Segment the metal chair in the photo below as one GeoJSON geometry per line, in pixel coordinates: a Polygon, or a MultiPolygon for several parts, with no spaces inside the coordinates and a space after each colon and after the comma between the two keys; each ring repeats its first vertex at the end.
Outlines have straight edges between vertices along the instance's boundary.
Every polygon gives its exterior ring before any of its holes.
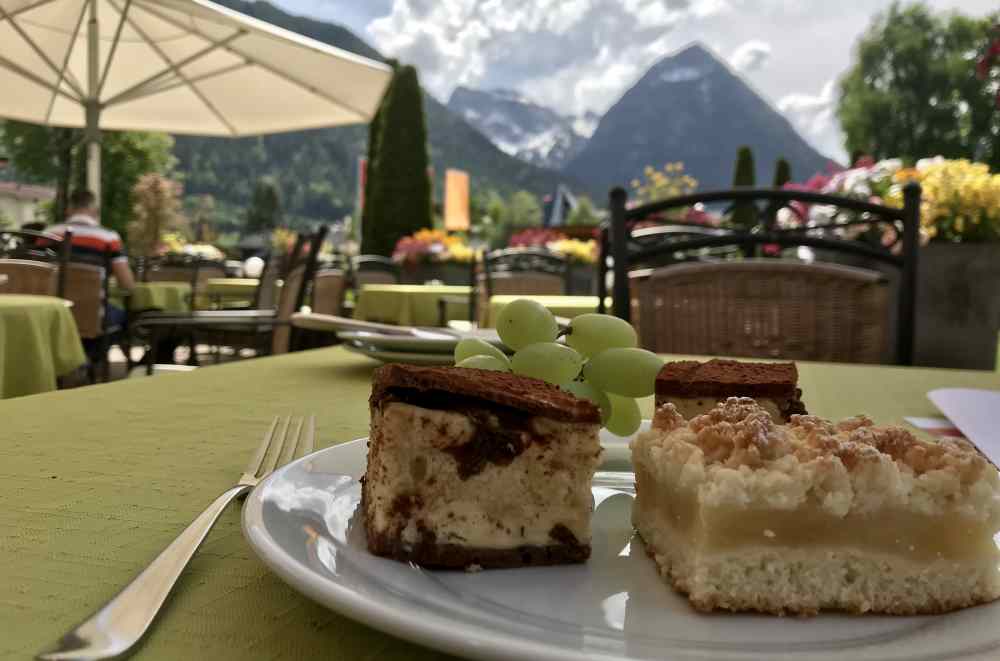
{"type": "Polygon", "coordinates": [[[347,273],[338,269],[324,269],[316,272],[313,284],[311,308],[314,313],[333,315],[338,316],[342,314],[342,306],[348,283],[347,273]]]}
{"type": "MultiPolygon", "coordinates": [[[[732,297],[717,289],[723,277],[732,291],[742,283],[728,280],[754,277],[760,288],[788,295],[794,285],[773,284],[779,280],[794,283],[802,303],[810,297],[835,297],[842,312],[823,311],[819,301],[798,308],[810,318],[779,316],[786,321],[780,332],[794,334],[794,324],[809,325],[823,320],[844,319],[843,304],[867,313],[895,317],[894,348],[880,359],[912,365],[915,312],[920,199],[920,186],[912,182],[904,188],[904,208],[898,209],[833,195],[785,189],[736,189],[681,196],[626,209],[627,193],[619,187],[610,192],[611,220],[602,232],[598,282],[601,312],[607,291],[605,276],[609,261],[614,264],[613,314],[629,321],[637,311],[640,334],[653,348],[665,345],[651,334],[668,334],[650,319],[666,324],[664,305],[675,306],[676,296],[668,292],[671,280],[666,271],[687,267],[686,276],[700,275],[700,284],[690,284],[690,292],[701,286],[699,296],[714,300],[713,314],[720,318],[739,318],[744,312],[734,311],[732,297]],[[640,231],[630,232],[630,223],[668,209],[723,202],[752,206],[758,213],[756,226],[642,243],[640,231]],[[706,250],[729,249],[728,260],[767,260],[768,249],[804,246],[829,254],[863,259],[870,267],[866,272],[820,271],[820,263],[804,268],[747,265],[745,270],[713,264],[701,270],[677,263],[706,250]],[[853,215],[849,218],[819,225],[777,228],[777,212],[795,201],[834,206],[853,215]],[[886,301],[883,312],[873,303],[882,297],[873,289],[848,297],[835,287],[883,287],[881,269],[892,275],[897,290],[894,310],[886,301]],[[839,236],[854,226],[892,228],[895,239],[885,246],[839,236]],[[715,282],[716,292],[709,295],[710,282],[715,282]],[[817,284],[825,277],[827,285],[817,284]]],[[[794,356],[850,356],[852,360],[872,360],[872,345],[867,340],[850,350],[817,349],[815,354],[801,354],[787,345],[778,350],[794,356]]],[[[780,346],[757,337],[759,346],[780,346]]],[[[696,314],[683,305],[675,313],[696,314]]],[[[709,342],[704,350],[691,353],[713,353],[709,342]]],[[[771,349],[761,349],[768,356],[779,357],[771,349]]]]}
{"type": "Polygon", "coordinates": [[[489,252],[484,256],[482,273],[478,277],[477,289],[480,293],[478,299],[477,319],[483,320],[491,297],[495,295],[565,295],[569,288],[570,273],[568,260],[561,255],[539,248],[509,248],[489,252]]]}
{"type": "Polygon", "coordinates": [[[351,261],[353,280],[353,285],[356,291],[360,291],[363,286],[371,284],[398,284],[401,279],[401,273],[400,266],[390,258],[379,255],[362,255],[354,257],[351,261]]]}

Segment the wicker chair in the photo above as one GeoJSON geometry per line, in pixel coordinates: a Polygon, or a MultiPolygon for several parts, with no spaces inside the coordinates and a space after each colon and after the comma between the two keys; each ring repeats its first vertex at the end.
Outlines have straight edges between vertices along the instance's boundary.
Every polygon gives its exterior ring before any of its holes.
{"type": "Polygon", "coordinates": [[[106,306],[108,298],[110,266],[111,262],[110,255],[104,258],[104,266],[89,263],[71,262],[67,265],[67,274],[65,298],[73,302],[72,310],[81,339],[88,357],[88,376],[91,381],[96,383],[99,369],[101,379],[107,381],[110,375],[110,364],[108,360],[108,351],[112,343],[121,344],[129,368],[131,364],[127,327],[111,325],[106,317],[106,306]]]}
{"type": "Polygon", "coordinates": [[[70,256],[72,233],[68,232],[61,236],[30,230],[0,230],[0,273],[8,276],[7,282],[0,286],[0,293],[12,293],[63,296],[66,285],[66,266],[70,256]]]}
{"type": "MultiPolygon", "coordinates": [[[[153,315],[140,317],[133,325],[138,328],[151,330],[151,344],[155,347],[157,336],[165,331],[176,329],[194,333],[196,337],[207,335],[212,338],[215,344],[254,348],[260,353],[283,353],[296,348],[294,330],[290,325],[291,315],[303,306],[316,266],[316,257],[328,230],[324,225],[307,241],[298,241],[289,261],[290,265],[280,292],[276,308],[263,308],[254,310],[214,311],[193,312],[187,315],[153,315]]],[[[147,352],[147,373],[152,374],[154,366],[152,352],[147,352]]]]}
{"type": "Polygon", "coordinates": [[[808,263],[768,259],[680,264],[632,274],[634,317],[642,345],[655,352],[868,363],[885,362],[888,350],[890,303],[888,280],[879,272],[833,264],[808,263]]]}
{"type": "Polygon", "coordinates": [[[390,258],[378,255],[361,255],[354,257],[351,261],[353,280],[353,285],[356,291],[360,291],[363,286],[371,284],[398,284],[401,280],[400,266],[390,258]]]}
{"type": "Polygon", "coordinates": [[[23,259],[0,259],[0,274],[7,275],[7,280],[0,287],[0,293],[17,294],[44,295],[53,296],[57,295],[59,270],[56,265],[40,261],[35,261],[23,259]]]}
{"type": "Polygon", "coordinates": [[[348,276],[343,270],[335,269],[324,269],[316,273],[313,284],[312,297],[312,312],[317,313],[338,316],[342,314],[342,306],[348,283],[348,276]]]}
{"type": "Polygon", "coordinates": [[[611,192],[611,222],[602,232],[598,282],[601,310],[606,292],[605,278],[608,262],[614,265],[613,299],[615,316],[630,320],[635,310],[640,335],[652,349],[681,352],[667,335],[681,332],[680,345],[693,347],[683,352],[851,361],[912,363],[914,330],[920,196],[919,184],[908,184],[904,190],[904,208],[892,208],[848,198],[797,190],[745,188],[680,196],[626,210],[627,193],[619,187],[611,192]],[[668,209],[720,202],[749,205],[758,211],[756,227],[723,230],[696,237],[660,237],[656,242],[629,229],[629,223],[668,209]],[[834,206],[854,216],[821,225],[777,228],[777,212],[795,201],[834,206]],[[865,261],[872,269],[853,269],[820,263],[787,265],[766,257],[768,248],[788,248],[801,246],[865,261]],[[853,227],[891,229],[896,239],[887,246],[838,237],[853,227]],[[735,259],[703,264],[677,264],[718,249],[735,250],[735,259]],[[888,271],[897,290],[895,306],[891,306],[883,274],[875,269],[888,271]],[[896,334],[890,350],[882,339],[894,315],[896,334]],[[824,322],[845,336],[832,340],[818,330],[824,322]],[[659,326],[668,322],[668,308],[691,319],[678,319],[675,326],[659,326]],[[703,341],[698,347],[688,341],[700,333],[703,341]],[[765,293],[759,296],[748,289],[751,283],[765,293]],[[714,326],[706,327],[712,314],[719,320],[714,326]],[[782,304],[800,316],[784,314],[782,304]]]}
{"type": "Polygon", "coordinates": [[[476,316],[481,321],[485,319],[491,297],[495,295],[563,295],[568,291],[570,274],[568,260],[562,256],[543,249],[531,248],[509,248],[486,253],[483,262],[483,269],[478,278],[476,316]]]}

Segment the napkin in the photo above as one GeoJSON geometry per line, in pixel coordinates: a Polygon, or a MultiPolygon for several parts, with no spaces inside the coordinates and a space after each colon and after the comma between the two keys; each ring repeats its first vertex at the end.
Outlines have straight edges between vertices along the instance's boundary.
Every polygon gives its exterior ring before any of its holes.
{"type": "Polygon", "coordinates": [[[973,443],[994,463],[1000,463],[1000,425],[996,423],[1000,405],[1000,391],[962,388],[945,388],[931,391],[927,395],[931,402],[973,443]]]}

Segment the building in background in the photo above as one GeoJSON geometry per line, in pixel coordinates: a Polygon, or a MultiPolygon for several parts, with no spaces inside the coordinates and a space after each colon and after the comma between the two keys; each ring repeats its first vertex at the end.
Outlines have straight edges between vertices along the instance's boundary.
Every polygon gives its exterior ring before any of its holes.
{"type": "Polygon", "coordinates": [[[543,223],[545,227],[563,227],[570,213],[577,207],[578,203],[577,199],[565,185],[559,184],[554,195],[546,195],[543,201],[544,207],[543,223]]]}
{"type": "Polygon", "coordinates": [[[12,222],[17,227],[36,220],[36,213],[42,203],[51,202],[55,197],[55,189],[50,187],[17,183],[6,181],[0,181],[0,221],[5,220],[12,222]]]}

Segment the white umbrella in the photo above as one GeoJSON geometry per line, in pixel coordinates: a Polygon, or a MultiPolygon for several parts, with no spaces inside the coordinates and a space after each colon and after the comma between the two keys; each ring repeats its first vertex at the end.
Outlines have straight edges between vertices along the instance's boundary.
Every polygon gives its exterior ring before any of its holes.
{"type": "Polygon", "coordinates": [[[84,127],[88,144],[88,187],[100,193],[100,129],[165,131],[174,133],[236,137],[370,121],[392,73],[388,66],[263,23],[204,0],[0,0],[0,117],[66,127],[84,127]]]}

